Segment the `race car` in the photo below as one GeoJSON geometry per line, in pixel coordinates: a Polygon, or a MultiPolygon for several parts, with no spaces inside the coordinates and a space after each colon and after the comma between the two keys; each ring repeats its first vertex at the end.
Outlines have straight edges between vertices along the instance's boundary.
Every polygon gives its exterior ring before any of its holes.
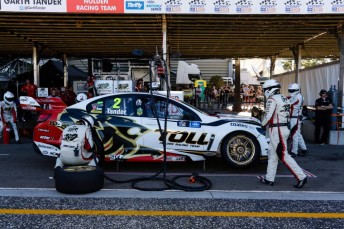
{"type": "MultiPolygon", "coordinates": [[[[74,124],[85,115],[90,115],[95,120],[94,131],[95,152],[99,155],[105,155],[105,161],[123,160],[137,162],[162,162],[165,156],[168,162],[179,162],[189,160],[196,161],[205,160],[206,157],[220,155],[226,160],[229,165],[239,167],[245,167],[251,165],[261,157],[266,157],[268,150],[268,140],[259,120],[255,118],[228,114],[210,114],[196,108],[189,104],[174,98],[167,99],[166,95],[137,92],[129,92],[125,93],[109,94],[95,97],[64,108],[56,106],[51,109],[42,110],[33,134],[34,148],[43,155],[58,157],[62,131],[66,126],[74,124]],[[164,151],[164,142],[166,147],[164,151]]],[[[20,98],[21,104],[25,106],[24,98],[20,98]]]]}

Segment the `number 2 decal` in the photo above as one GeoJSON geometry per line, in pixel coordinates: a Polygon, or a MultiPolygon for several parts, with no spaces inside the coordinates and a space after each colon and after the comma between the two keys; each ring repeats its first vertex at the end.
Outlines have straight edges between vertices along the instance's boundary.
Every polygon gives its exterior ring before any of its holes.
{"type": "Polygon", "coordinates": [[[115,98],[114,101],[113,107],[111,108],[115,109],[119,109],[121,107],[119,106],[121,102],[121,98],[115,98]]]}

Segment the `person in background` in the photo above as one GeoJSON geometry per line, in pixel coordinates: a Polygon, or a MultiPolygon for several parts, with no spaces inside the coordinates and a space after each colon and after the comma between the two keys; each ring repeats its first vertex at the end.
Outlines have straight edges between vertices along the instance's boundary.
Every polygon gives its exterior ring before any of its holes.
{"type": "Polygon", "coordinates": [[[29,96],[35,98],[37,94],[37,86],[35,84],[31,83],[30,79],[27,79],[26,82],[26,84],[21,87],[21,91],[24,95],[29,96]]]}
{"type": "Polygon", "coordinates": [[[315,109],[316,107],[315,116],[315,140],[316,144],[320,144],[323,145],[328,143],[328,139],[331,123],[331,118],[333,106],[332,99],[328,98],[328,94],[326,90],[322,89],[319,94],[321,96],[315,102],[315,109]],[[323,131],[321,137],[320,136],[321,129],[323,131]]]}
{"type": "Polygon", "coordinates": [[[87,81],[87,97],[90,98],[97,96],[97,93],[95,85],[95,80],[94,76],[88,76],[87,81]]]}
{"type": "Polygon", "coordinates": [[[58,95],[58,93],[56,89],[54,88],[51,90],[51,94],[46,98],[60,98],[58,95]]]}
{"type": "Polygon", "coordinates": [[[248,109],[248,108],[250,105],[250,90],[249,86],[245,84],[242,89],[243,91],[243,97],[244,109],[248,109]]]}
{"type": "Polygon", "coordinates": [[[282,161],[294,176],[297,180],[297,184],[293,186],[296,188],[302,188],[307,183],[308,179],[306,175],[296,162],[288,153],[287,146],[287,142],[290,132],[288,121],[289,121],[290,111],[290,104],[288,99],[284,95],[280,94],[281,85],[275,80],[271,79],[266,81],[263,86],[265,97],[267,99],[265,113],[262,119],[262,126],[266,126],[268,132],[270,137],[268,160],[268,163],[266,177],[262,176],[258,176],[260,182],[266,185],[273,186],[277,172],[278,160],[282,161]]]}
{"type": "Polygon", "coordinates": [[[202,93],[202,89],[201,88],[199,84],[195,90],[195,97],[196,107],[200,108],[201,100],[202,93]]]}
{"type": "Polygon", "coordinates": [[[256,101],[258,104],[258,108],[260,108],[262,103],[264,102],[264,96],[263,91],[261,86],[258,86],[256,92],[256,101]]]}
{"type": "Polygon", "coordinates": [[[0,112],[2,124],[2,128],[0,130],[1,134],[3,130],[3,129],[6,125],[6,123],[7,123],[11,124],[14,132],[15,138],[16,143],[19,144],[21,143],[19,137],[17,126],[16,124],[17,120],[17,107],[15,103],[15,99],[13,93],[9,91],[8,91],[4,94],[3,99],[4,100],[0,102],[0,112]]]}
{"type": "Polygon", "coordinates": [[[248,88],[250,88],[249,97],[249,105],[248,110],[252,109],[251,108],[251,103],[253,107],[253,105],[256,101],[255,99],[256,95],[256,91],[253,85],[252,85],[248,88]]]}
{"type": "Polygon", "coordinates": [[[291,140],[290,153],[292,157],[298,156],[304,156],[307,152],[307,148],[305,142],[301,133],[302,115],[302,110],[304,98],[301,94],[299,85],[297,83],[293,83],[289,85],[288,90],[290,98],[289,99],[291,105],[290,120],[291,133],[290,136],[291,140]],[[298,150],[300,146],[300,153],[298,153],[298,150]]]}
{"type": "Polygon", "coordinates": [[[226,83],[223,89],[224,91],[224,103],[225,107],[227,107],[229,100],[230,89],[229,88],[227,84],[226,83]]]}
{"type": "Polygon", "coordinates": [[[61,94],[61,98],[64,103],[68,106],[69,106],[75,103],[76,96],[77,96],[72,89],[72,87],[66,87],[65,90],[65,92],[61,94]]]}
{"type": "Polygon", "coordinates": [[[222,108],[221,109],[224,107],[223,106],[225,93],[224,91],[224,87],[220,87],[218,91],[218,98],[217,96],[218,100],[218,109],[222,108]]]}

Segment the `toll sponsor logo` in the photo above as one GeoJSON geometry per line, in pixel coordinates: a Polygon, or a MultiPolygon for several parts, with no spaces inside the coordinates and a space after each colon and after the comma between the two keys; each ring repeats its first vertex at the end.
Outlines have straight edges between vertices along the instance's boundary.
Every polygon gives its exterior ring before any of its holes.
{"type": "Polygon", "coordinates": [[[214,4],[214,12],[219,13],[228,13],[230,11],[230,7],[231,5],[229,0],[225,1],[226,0],[217,0],[214,4]]]}
{"type": "Polygon", "coordinates": [[[37,130],[41,132],[45,132],[48,133],[49,131],[49,130],[38,128],[37,130]]]}
{"type": "Polygon", "coordinates": [[[205,12],[205,8],[206,4],[204,0],[193,0],[189,2],[189,11],[193,13],[204,12],[205,12]]]}
{"type": "Polygon", "coordinates": [[[126,8],[126,10],[144,10],[144,2],[142,1],[127,1],[125,6],[126,8]]]}
{"type": "Polygon", "coordinates": [[[168,0],[165,2],[166,8],[166,12],[171,13],[176,13],[181,12],[182,1],[180,0],[168,0]]]}
{"type": "Polygon", "coordinates": [[[236,7],[236,12],[241,13],[251,13],[252,9],[252,0],[240,0],[235,3],[236,7]]]}
{"type": "MultiPolygon", "coordinates": [[[[183,146],[198,145],[198,146],[202,145],[206,145],[210,142],[206,141],[207,133],[202,133],[200,134],[196,132],[188,132],[184,131],[186,132],[167,132],[166,138],[168,142],[169,146],[170,145],[174,143],[177,145],[175,146],[183,146]]],[[[160,136],[159,141],[163,142],[162,136],[160,136]]],[[[156,130],[156,132],[159,132],[159,130],[156,130]]]]}
{"type": "Polygon", "coordinates": [[[77,134],[65,134],[65,136],[63,136],[63,141],[65,141],[70,142],[75,140],[78,136],[77,134]]]}

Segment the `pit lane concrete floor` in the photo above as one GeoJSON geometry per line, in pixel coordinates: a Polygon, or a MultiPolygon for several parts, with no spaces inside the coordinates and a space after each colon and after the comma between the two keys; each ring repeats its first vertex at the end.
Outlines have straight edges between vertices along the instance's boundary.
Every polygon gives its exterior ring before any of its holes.
{"type": "MultiPolygon", "coordinates": [[[[145,192],[132,189],[130,183],[116,184],[106,180],[103,190],[94,193],[83,195],[70,195],[59,193],[54,189],[53,170],[55,159],[39,155],[33,151],[31,139],[23,139],[23,144],[19,145],[13,144],[8,145],[0,144],[0,228],[158,228],[343,228],[344,222],[343,164],[344,154],[344,146],[320,146],[308,143],[309,154],[305,157],[296,158],[297,162],[309,173],[309,182],[303,189],[298,190],[293,187],[295,180],[283,165],[279,166],[275,185],[271,187],[259,184],[256,175],[265,173],[266,163],[259,163],[249,169],[237,169],[228,167],[220,158],[212,158],[205,163],[195,162],[168,164],[167,169],[167,177],[195,172],[210,179],[213,184],[212,189],[201,192],[188,192],[173,190],[158,192],[145,192]]],[[[105,165],[106,174],[115,179],[126,179],[153,174],[161,168],[161,164],[147,163],[124,163],[105,165]]],[[[143,183],[148,187],[161,184],[143,183]]]]}

